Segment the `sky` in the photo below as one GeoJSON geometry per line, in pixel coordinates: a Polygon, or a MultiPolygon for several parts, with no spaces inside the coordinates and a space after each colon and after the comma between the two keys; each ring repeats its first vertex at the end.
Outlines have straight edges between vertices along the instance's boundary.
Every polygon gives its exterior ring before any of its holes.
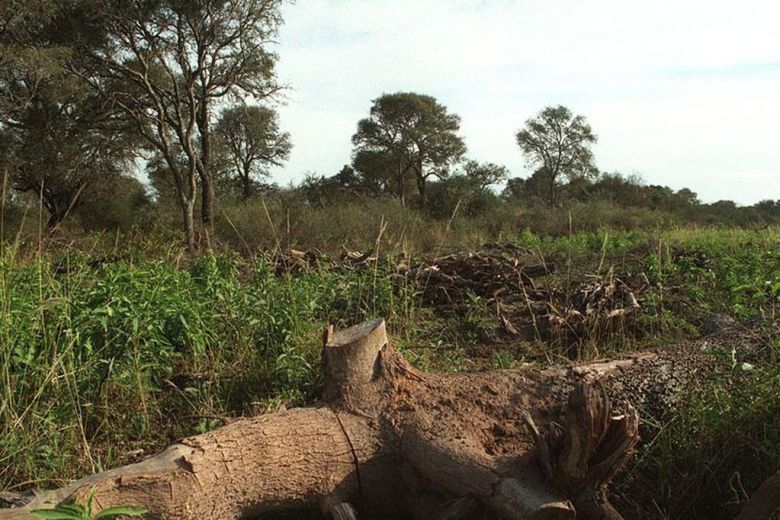
{"type": "Polygon", "coordinates": [[[332,176],[351,160],[351,138],[358,120],[367,116],[372,100],[387,92],[412,91],[433,96],[462,118],[461,133],[468,148],[468,158],[506,165],[514,176],[526,177],[531,173],[513,137],[526,121],[548,105],[562,104],[587,118],[599,138],[594,150],[599,169],[639,175],[648,183],[692,188],[705,203],[729,198],[743,205],[780,197],[780,4],[774,0],[652,0],[298,0],[283,7],[285,23],[278,38],[278,78],[290,86],[279,109],[281,126],[291,134],[294,148],[288,165],[274,172],[276,182],[300,181],[306,173],[332,176]]]}

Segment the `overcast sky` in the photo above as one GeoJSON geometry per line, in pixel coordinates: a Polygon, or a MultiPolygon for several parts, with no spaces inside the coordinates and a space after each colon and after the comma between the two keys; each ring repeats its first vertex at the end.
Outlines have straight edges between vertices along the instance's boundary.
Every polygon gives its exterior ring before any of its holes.
{"type": "Polygon", "coordinates": [[[472,158],[506,165],[516,177],[530,174],[513,136],[526,120],[546,105],[562,104],[587,117],[599,138],[595,151],[599,169],[640,175],[649,183],[694,189],[706,203],[728,198],[747,205],[766,198],[780,199],[780,3],[773,0],[708,1],[550,0],[300,0],[283,8],[285,22],[279,40],[279,78],[290,85],[285,106],[280,107],[281,123],[292,136],[294,149],[287,167],[274,173],[277,183],[301,179],[306,171],[331,176],[350,160],[351,138],[358,120],[367,115],[372,100],[386,92],[411,91],[432,95],[462,117],[461,131],[472,158]]]}

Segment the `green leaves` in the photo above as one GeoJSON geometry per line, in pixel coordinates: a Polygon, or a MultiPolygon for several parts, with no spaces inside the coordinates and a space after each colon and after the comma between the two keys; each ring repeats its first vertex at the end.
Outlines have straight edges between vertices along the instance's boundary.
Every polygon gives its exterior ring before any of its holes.
{"type": "Polygon", "coordinates": [[[79,505],[67,505],[49,509],[42,509],[30,511],[32,515],[41,520],[111,520],[120,516],[137,517],[142,516],[148,512],[146,509],[127,506],[120,506],[108,508],[93,516],[90,516],[91,511],[79,505]]]}
{"type": "Polygon", "coordinates": [[[146,509],[126,506],[116,506],[104,510],[94,516],[92,520],[109,520],[121,516],[140,517],[148,512],[146,509]]]}
{"type": "Polygon", "coordinates": [[[79,512],[75,512],[61,507],[45,510],[34,510],[30,513],[37,518],[43,520],[76,520],[89,519],[79,512]]]}
{"type": "Polygon", "coordinates": [[[568,108],[560,105],[546,107],[536,116],[526,121],[525,127],[516,133],[516,140],[530,164],[535,165],[547,180],[549,185],[548,202],[552,206],[556,200],[555,188],[561,176],[570,180],[582,177],[593,177],[597,172],[590,146],[598,140],[584,117],[580,115],[575,116],[568,108]]]}
{"type": "Polygon", "coordinates": [[[403,198],[404,185],[409,175],[416,180],[420,194],[424,195],[426,180],[432,175],[441,178],[448,176],[448,168],[462,157],[466,150],[463,140],[457,133],[460,128],[460,117],[451,113],[433,97],[410,92],[399,92],[384,95],[374,100],[369,117],[359,121],[357,130],[352,139],[355,149],[355,168],[369,178],[377,179],[376,166],[391,160],[394,167],[383,169],[383,181],[388,191],[403,198]],[[372,161],[366,161],[366,152],[373,152],[372,161]]]}
{"type": "Polygon", "coordinates": [[[139,517],[149,512],[143,508],[128,506],[117,506],[111,507],[93,515],[93,511],[94,489],[91,489],[87,498],[86,504],[82,505],[75,502],[68,504],[63,504],[50,509],[39,509],[31,511],[32,515],[41,520],[110,520],[120,516],[139,517]]]}

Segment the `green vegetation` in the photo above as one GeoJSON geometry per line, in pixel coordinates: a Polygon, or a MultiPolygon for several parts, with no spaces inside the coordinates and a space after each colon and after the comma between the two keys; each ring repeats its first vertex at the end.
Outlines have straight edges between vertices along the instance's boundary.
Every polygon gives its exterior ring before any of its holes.
{"type": "MultiPolygon", "coordinates": [[[[542,340],[514,342],[497,324],[490,309],[476,296],[464,311],[437,311],[425,305],[416,289],[390,280],[403,239],[383,235],[372,240],[382,259],[374,268],[352,270],[332,267],[325,261],[300,271],[280,272],[273,252],[244,256],[226,251],[191,258],[162,236],[157,240],[122,234],[78,236],[69,245],[6,243],[0,261],[0,364],[4,369],[0,400],[0,488],[46,487],[85,473],[132,461],[141,454],[150,454],[180,437],[212,429],[232,417],[309,403],[318,393],[321,329],[329,321],[341,326],[380,316],[387,318],[394,339],[414,364],[429,370],[460,370],[484,367],[509,368],[525,362],[545,362],[573,355],[559,344],[542,340]]],[[[696,229],[681,228],[658,233],[602,231],[552,238],[528,232],[505,238],[560,267],[544,283],[565,290],[594,273],[638,281],[641,272],[650,285],[641,295],[642,312],[631,331],[618,330],[577,351],[583,359],[696,336],[712,313],[769,324],[775,319],[780,291],[780,230],[696,229]]],[[[733,389],[724,381],[702,381],[702,392],[647,443],[626,485],[638,480],[650,490],[669,489],[668,495],[645,497],[674,512],[681,505],[676,491],[685,488],[696,512],[709,504],[724,505],[732,472],[739,469],[745,489],[754,489],[762,478],[780,466],[774,447],[778,441],[778,339],[767,328],[766,347],[756,359],[735,359],[735,371],[748,361],[753,368],[745,385],[733,389]]],[[[467,247],[490,236],[486,230],[462,222],[445,231],[432,251],[467,247]]],[[[344,236],[365,232],[356,221],[356,229],[343,228],[344,236]]],[[[337,255],[341,243],[333,241],[326,250],[337,255]]],[[[291,243],[303,248],[305,238],[289,237],[291,243]]],[[[358,243],[371,243],[368,234],[358,243]]]]}
{"type": "MultiPolygon", "coordinates": [[[[621,484],[637,510],[680,518],[730,517],[729,508],[780,466],[780,342],[776,323],[780,293],[780,200],[766,200],[744,208],[728,200],[704,204],[692,190],[648,184],[638,177],[597,170],[591,147],[598,139],[585,118],[560,105],[543,108],[514,135],[533,173],[521,178],[504,166],[468,156],[458,116],[433,96],[412,92],[385,93],[374,100],[352,137],[353,152],[339,172],[309,174],[302,182],[282,187],[270,181],[269,168],[285,164],[295,139],[282,129],[273,104],[282,88],[276,80],[274,42],[281,24],[281,0],[116,1],[112,0],[0,1],[0,491],[51,487],[83,474],[134,461],[186,435],[208,431],[233,418],[311,403],[319,394],[321,331],[328,322],[344,327],[374,317],[386,317],[393,339],[413,364],[427,370],[451,371],[599,358],[700,336],[712,316],[736,320],[762,347],[744,359],[737,344],[712,351],[732,361],[732,371],[705,380],[676,415],[659,425],[646,420],[641,454],[621,484]],[[618,280],[637,291],[641,310],[615,328],[590,323],[584,334],[551,333],[533,322],[533,336],[513,336],[498,303],[470,291],[459,306],[435,307],[397,271],[400,262],[481,248],[486,242],[511,244],[544,269],[542,287],[565,311],[589,283],[618,280]],[[379,260],[357,267],[331,262],[346,250],[371,251],[379,260]],[[312,254],[306,268],[290,268],[283,255],[294,248],[312,254]]],[[[90,518],[90,503],[38,515],[42,518],[90,518]]]]}
{"type": "Polygon", "coordinates": [[[119,517],[140,517],[147,513],[146,509],[128,506],[121,506],[111,507],[103,510],[93,515],[93,500],[94,496],[92,491],[87,498],[86,504],[82,505],[75,502],[48,509],[39,509],[31,511],[32,515],[41,520],[112,520],[119,517]]]}

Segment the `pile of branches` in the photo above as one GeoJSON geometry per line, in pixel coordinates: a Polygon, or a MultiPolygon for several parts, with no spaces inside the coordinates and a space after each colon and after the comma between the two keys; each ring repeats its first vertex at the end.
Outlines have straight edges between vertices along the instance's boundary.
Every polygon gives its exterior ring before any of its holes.
{"type": "Polygon", "coordinates": [[[626,320],[640,310],[639,300],[635,293],[625,282],[610,275],[564,290],[548,278],[555,270],[555,265],[541,260],[533,252],[507,244],[487,244],[482,251],[475,253],[457,253],[422,261],[410,267],[400,267],[397,276],[406,283],[412,283],[421,294],[424,303],[437,308],[457,311],[466,309],[476,297],[482,300],[487,309],[494,309],[498,324],[509,334],[534,339],[553,338],[566,339],[567,343],[619,328],[626,320]]]}
{"type": "Polygon", "coordinates": [[[272,256],[270,261],[277,275],[290,274],[296,274],[313,268],[318,266],[323,258],[322,253],[316,250],[306,251],[302,251],[294,249],[290,249],[287,251],[278,251],[272,256]]]}
{"type": "MultiPolygon", "coordinates": [[[[411,258],[401,255],[382,270],[390,275],[397,286],[414,287],[424,304],[446,312],[462,313],[474,308],[475,300],[488,313],[494,313],[498,326],[511,335],[534,339],[556,338],[569,343],[620,329],[628,318],[640,311],[639,299],[627,283],[613,276],[594,277],[573,287],[563,288],[548,277],[557,270],[555,264],[544,261],[532,251],[510,244],[489,243],[476,253],[461,252],[430,258],[411,258]]],[[[377,257],[370,252],[343,251],[338,257],[329,257],[316,250],[302,251],[292,249],[285,252],[278,252],[270,259],[277,274],[294,274],[315,268],[334,271],[372,269],[377,267],[377,257]]]]}
{"type": "Polygon", "coordinates": [[[553,267],[538,263],[529,264],[518,254],[507,254],[502,251],[493,251],[487,250],[476,253],[457,253],[422,261],[413,267],[399,269],[399,273],[407,282],[412,283],[419,289],[425,303],[436,306],[452,306],[468,302],[473,295],[488,299],[512,299],[512,297],[536,290],[534,279],[549,274],[553,267]]]}
{"type": "Polygon", "coordinates": [[[641,307],[636,296],[626,283],[617,278],[611,277],[603,280],[597,280],[582,287],[562,310],[558,310],[554,305],[550,304],[550,311],[547,316],[547,320],[551,329],[556,335],[565,334],[573,334],[578,337],[583,337],[618,328],[624,323],[625,318],[638,312],[641,307]]]}

